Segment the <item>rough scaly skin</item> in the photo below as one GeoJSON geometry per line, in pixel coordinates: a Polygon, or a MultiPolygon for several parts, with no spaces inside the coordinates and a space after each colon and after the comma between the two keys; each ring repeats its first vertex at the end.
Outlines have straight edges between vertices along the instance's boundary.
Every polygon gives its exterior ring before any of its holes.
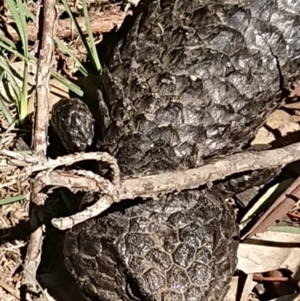
{"type": "Polygon", "coordinates": [[[72,229],[66,238],[65,245],[66,265],[76,279],[88,300],[127,300],[143,300],[148,301],[165,300],[190,300],[206,301],[222,299],[237,263],[236,253],[238,244],[238,228],[234,221],[232,213],[219,195],[205,191],[185,191],[177,195],[169,195],[162,198],[158,201],[154,200],[127,208],[125,213],[114,212],[102,218],[90,220],[72,229]]]}
{"type": "MultiPolygon", "coordinates": [[[[255,0],[250,1],[179,1],[170,0],[166,1],[151,1],[146,19],[139,18],[127,38],[125,44],[117,47],[109,66],[103,93],[113,122],[105,134],[101,149],[108,150],[117,157],[123,176],[127,176],[193,167],[201,164],[203,158],[227,153],[241,148],[255,133],[257,129],[277,106],[281,99],[283,86],[296,77],[295,73],[299,68],[300,22],[297,13],[300,9],[299,2],[255,0]]],[[[167,196],[128,208],[124,211],[110,213],[77,226],[68,233],[65,245],[66,263],[88,300],[147,300],[173,300],[196,301],[222,300],[227,289],[230,278],[236,266],[237,230],[232,213],[218,195],[217,188],[210,191],[189,191],[167,196]],[[181,246],[183,251],[178,258],[176,252],[181,246]]]]}
{"type": "Polygon", "coordinates": [[[288,82],[299,68],[300,31],[300,21],[296,13],[300,8],[299,2],[289,3],[278,8],[280,1],[228,1],[219,5],[211,1],[170,1],[152,2],[144,23],[142,18],[138,19],[134,28],[129,34],[124,45],[120,44],[116,49],[108,69],[110,73],[104,84],[104,96],[113,121],[104,138],[103,149],[108,149],[117,156],[121,169],[126,175],[171,170],[199,165],[204,157],[214,156],[241,149],[281,101],[282,93],[282,84],[288,82]]]}
{"type": "Polygon", "coordinates": [[[51,123],[54,128],[59,135],[63,144],[67,151],[71,153],[83,151],[92,144],[94,133],[94,120],[92,115],[87,105],[81,101],[76,98],[64,98],[57,103],[53,106],[52,111],[51,123]],[[61,132],[64,135],[60,135],[61,132]],[[69,143],[70,140],[73,143],[69,143]]]}

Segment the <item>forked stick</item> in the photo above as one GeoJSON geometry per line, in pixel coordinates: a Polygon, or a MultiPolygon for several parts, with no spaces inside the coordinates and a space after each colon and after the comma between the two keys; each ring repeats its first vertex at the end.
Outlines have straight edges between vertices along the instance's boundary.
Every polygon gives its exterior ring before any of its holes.
{"type": "MultiPolygon", "coordinates": [[[[171,192],[197,188],[202,185],[208,184],[210,185],[214,182],[225,178],[231,175],[247,171],[272,168],[280,168],[292,162],[300,160],[300,143],[296,143],[285,147],[271,150],[256,152],[246,152],[234,154],[200,167],[183,171],[178,171],[139,177],[128,179],[121,179],[120,184],[113,184],[107,180],[90,172],[84,171],[41,171],[35,179],[45,185],[63,186],[75,192],[79,190],[89,192],[97,192],[101,194],[99,200],[84,211],[79,212],[72,216],[63,218],[56,218],[52,220],[53,225],[58,228],[64,230],[72,227],[75,225],[98,215],[111,206],[112,203],[127,199],[132,199],[138,197],[148,198],[171,192]]],[[[60,158],[62,164],[62,158],[66,158],[73,155],[60,158]]],[[[93,153],[95,158],[97,153],[93,153]]],[[[77,154],[77,160],[79,155],[77,154]]]]}

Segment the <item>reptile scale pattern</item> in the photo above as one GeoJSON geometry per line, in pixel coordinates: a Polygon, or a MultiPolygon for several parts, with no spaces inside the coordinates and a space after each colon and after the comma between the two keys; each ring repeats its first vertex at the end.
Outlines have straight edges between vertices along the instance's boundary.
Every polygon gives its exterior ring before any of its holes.
{"type": "Polygon", "coordinates": [[[299,69],[300,30],[299,11],[300,4],[296,1],[198,1],[167,0],[151,2],[147,16],[138,18],[135,26],[130,32],[124,44],[120,44],[115,51],[108,68],[108,74],[104,86],[104,98],[108,106],[112,121],[104,138],[103,148],[116,155],[122,171],[127,175],[170,170],[201,165],[203,158],[223,154],[241,149],[265,121],[268,115],[276,108],[282,97],[282,85],[286,85],[299,69]]]}
{"type": "Polygon", "coordinates": [[[149,200],[144,203],[129,207],[123,213],[113,212],[108,215],[98,219],[92,219],[73,229],[66,238],[65,245],[66,266],[70,270],[84,292],[87,300],[162,300],[166,301],[199,300],[221,300],[227,290],[229,282],[237,264],[236,252],[238,245],[238,227],[235,223],[232,213],[227,207],[222,198],[214,192],[196,190],[163,197],[159,201],[149,200]]]}
{"type": "MultiPolygon", "coordinates": [[[[124,41],[119,43],[114,52],[103,77],[103,96],[112,120],[103,137],[101,149],[108,151],[117,157],[123,177],[172,170],[184,169],[201,165],[204,159],[240,150],[255,134],[257,130],[280,103],[283,89],[297,79],[300,62],[300,2],[289,0],[232,0],[228,1],[198,0],[161,0],[140,3],[148,10],[137,18],[135,24],[124,41]]],[[[157,301],[202,301],[223,300],[236,265],[236,255],[238,243],[238,229],[234,221],[234,215],[215,186],[208,190],[193,190],[164,196],[159,199],[136,204],[120,210],[112,209],[99,217],[75,226],[67,235],[64,249],[67,267],[89,301],[125,301],[134,300],[157,301]]]]}

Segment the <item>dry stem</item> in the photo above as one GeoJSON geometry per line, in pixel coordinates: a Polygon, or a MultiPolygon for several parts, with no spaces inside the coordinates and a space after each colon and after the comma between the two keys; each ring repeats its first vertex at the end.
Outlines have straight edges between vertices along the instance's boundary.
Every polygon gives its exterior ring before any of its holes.
{"type": "Polygon", "coordinates": [[[58,158],[54,160],[19,154],[10,151],[0,150],[0,159],[19,168],[23,168],[19,174],[25,179],[37,173],[35,180],[39,182],[41,187],[48,186],[54,186],[65,187],[74,192],[78,191],[97,192],[105,196],[105,202],[101,204],[101,197],[100,201],[88,208],[86,212],[80,212],[76,215],[65,219],[54,219],[53,222],[56,226],[62,229],[68,228],[79,222],[97,215],[107,208],[114,202],[118,202],[124,199],[155,197],[160,194],[197,188],[202,185],[209,184],[234,174],[247,171],[280,167],[296,161],[300,160],[300,143],[296,143],[285,147],[271,150],[256,152],[252,151],[233,154],[223,159],[213,161],[206,165],[189,170],[172,172],[119,180],[119,172],[116,159],[106,153],[97,152],[93,153],[82,153],[72,154],[58,158]],[[74,170],[68,171],[52,170],[60,166],[69,165],[84,160],[108,161],[113,172],[114,178],[114,184],[91,172],[74,170]]]}
{"type": "MultiPolygon", "coordinates": [[[[37,67],[36,86],[35,109],[33,124],[33,141],[32,145],[33,153],[41,160],[46,159],[49,105],[49,89],[50,73],[54,57],[54,43],[55,23],[57,16],[55,8],[56,2],[55,0],[43,0],[43,12],[41,15],[43,21],[42,36],[37,67]]],[[[42,242],[43,230],[41,226],[30,234],[26,256],[24,264],[24,275],[23,284],[30,285],[32,290],[36,291],[35,287],[32,284],[32,274],[34,278],[40,261],[42,242]],[[30,275],[25,271],[30,271],[30,275]]],[[[37,181],[31,181],[31,203],[34,205],[40,206],[44,204],[45,196],[41,192],[43,185],[37,181]]]]}
{"type": "MultiPolygon", "coordinates": [[[[223,159],[216,160],[200,167],[183,171],[177,171],[134,178],[121,180],[122,192],[121,198],[133,198],[138,196],[145,197],[153,196],[154,194],[167,193],[177,190],[192,189],[204,184],[213,182],[224,178],[233,174],[247,171],[280,167],[296,161],[300,160],[300,143],[296,143],[285,147],[271,150],[261,151],[242,152],[231,155],[223,159]]],[[[37,173],[36,179],[44,181],[46,186],[46,179],[42,177],[49,175],[55,175],[62,178],[55,180],[61,181],[61,186],[64,186],[62,177],[69,178],[70,182],[71,177],[79,177],[74,171],[69,173],[60,171],[54,173],[53,169],[62,166],[71,165],[77,162],[88,160],[92,160],[109,162],[112,169],[114,170],[116,179],[118,179],[119,173],[116,159],[107,153],[98,152],[90,153],[79,153],[71,154],[54,159],[41,159],[37,156],[20,154],[6,150],[0,150],[0,161],[5,160],[7,164],[13,165],[17,168],[24,166],[20,174],[27,178],[37,173]]],[[[82,178],[82,190],[87,191],[91,191],[95,185],[90,178],[82,178]]],[[[47,185],[51,185],[50,181],[47,185]]],[[[56,182],[54,185],[60,184],[56,182]]]]}
{"type": "Polygon", "coordinates": [[[280,167],[300,159],[300,142],[283,148],[259,152],[244,152],[231,155],[224,159],[196,168],[188,170],[165,173],[131,179],[122,179],[119,185],[114,186],[104,179],[90,172],[82,172],[78,176],[78,172],[46,171],[41,172],[36,178],[43,186],[48,185],[57,185],[66,187],[73,191],[83,190],[88,192],[92,191],[107,194],[110,198],[105,198],[104,204],[102,198],[84,212],[79,212],[71,217],[54,219],[52,224],[61,229],[67,229],[84,220],[98,215],[109,207],[114,202],[118,202],[123,199],[130,199],[138,197],[148,198],[149,197],[154,197],[160,194],[189,189],[194,189],[205,184],[210,184],[215,181],[223,179],[228,176],[246,171],[271,168],[280,167]]]}
{"type": "MultiPolygon", "coordinates": [[[[123,13],[125,12],[108,12],[110,13],[96,14],[90,14],[89,19],[91,26],[91,30],[94,35],[103,33],[111,31],[115,28],[119,28],[122,24],[126,16],[131,14],[131,12],[123,13]]],[[[70,19],[65,19],[61,20],[58,20],[57,31],[56,37],[59,39],[63,39],[70,38],[72,31],[72,23],[70,19]]],[[[35,41],[37,38],[38,31],[33,23],[28,23],[28,41],[35,41]]],[[[12,38],[14,42],[18,42],[19,38],[18,34],[13,27],[8,24],[7,29],[12,38]]],[[[86,34],[85,21],[84,17],[76,17],[78,23],[84,34],[86,34]]],[[[77,37],[77,32],[74,30],[74,37],[77,37]]]]}

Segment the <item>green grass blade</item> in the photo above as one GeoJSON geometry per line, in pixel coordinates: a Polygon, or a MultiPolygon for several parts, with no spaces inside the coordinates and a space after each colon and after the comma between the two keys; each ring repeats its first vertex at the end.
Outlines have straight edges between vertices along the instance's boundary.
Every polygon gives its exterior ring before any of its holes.
{"type": "MultiPolygon", "coordinates": [[[[59,39],[55,39],[56,45],[57,43],[58,48],[74,60],[77,65],[78,67],[79,65],[79,71],[86,77],[88,76],[88,72],[72,51],[62,43],[59,39]]],[[[35,16],[29,11],[27,5],[26,8],[26,13],[28,17],[35,21],[35,16]]],[[[14,46],[13,42],[11,46],[13,47],[14,46]]],[[[11,42],[9,39],[7,40],[10,42],[11,42]]]]}
{"type": "MultiPolygon", "coordinates": [[[[28,113],[27,109],[28,95],[28,60],[25,60],[24,63],[23,77],[22,88],[20,103],[19,119],[21,124],[23,124],[26,118],[28,113]]],[[[28,57],[28,34],[26,16],[26,11],[25,7],[28,5],[21,0],[16,0],[19,9],[19,13],[23,31],[22,32],[23,37],[22,38],[23,47],[24,55],[27,59],[28,57]]]]}
{"type": "Polygon", "coordinates": [[[31,19],[34,23],[36,19],[36,18],[34,14],[32,13],[31,12],[26,4],[26,2],[24,2],[23,5],[24,12],[26,13],[27,18],[31,19]]]}
{"type": "Polygon", "coordinates": [[[272,226],[268,228],[268,231],[276,232],[280,232],[292,234],[300,234],[300,228],[295,226],[272,226]]]}
{"type": "Polygon", "coordinates": [[[3,71],[4,72],[3,76],[7,78],[8,81],[11,85],[11,87],[15,95],[17,101],[19,101],[20,94],[20,90],[14,75],[12,71],[10,66],[8,65],[6,60],[4,57],[0,56],[0,67],[3,71]]]}
{"type": "Polygon", "coordinates": [[[12,72],[10,67],[7,63],[6,59],[2,56],[0,56],[0,67],[3,71],[4,72],[4,76],[7,78],[8,82],[10,85],[15,97],[15,100],[17,104],[17,106],[19,106],[21,94],[21,90],[20,90],[18,85],[15,79],[13,72],[12,72]]]}
{"type": "Polygon", "coordinates": [[[25,7],[27,6],[26,3],[25,1],[25,3],[21,0],[16,0],[17,2],[20,19],[21,24],[22,28],[21,35],[22,33],[22,41],[24,52],[24,54],[27,58],[28,54],[28,33],[26,17],[26,11],[25,7]]]}
{"type": "Polygon", "coordinates": [[[19,117],[21,124],[23,124],[28,114],[28,73],[28,62],[24,61],[24,62],[23,81],[21,97],[20,110],[19,117]]]}
{"type": "MultiPolygon", "coordinates": [[[[24,62],[24,71],[22,84],[22,88],[20,89],[19,96],[15,99],[18,111],[19,120],[21,124],[22,124],[27,116],[28,86],[28,73],[27,75],[28,65],[28,39],[27,20],[26,7],[25,9],[26,4],[21,0],[6,0],[7,4],[10,11],[12,15],[17,28],[17,31],[23,47],[23,54],[26,59],[24,62]]],[[[9,81],[14,87],[13,81],[13,77],[9,75],[9,81]]]]}
{"type": "Polygon", "coordinates": [[[9,46],[10,46],[10,48],[17,50],[15,43],[11,40],[3,35],[0,35],[0,40],[1,40],[9,46]]]}
{"type": "MultiPolygon", "coordinates": [[[[9,8],[14,16],[18,31],[19,37],[22,43],[24,48],[24,52],[23,54],[18,51],[15,45],[11,40],[4,36],[0,34],[0,47],[6,50],[17,57],[26,62],[30,61],[36,64],[38,59],[28,54],[25,50],[28,49],[27,28],[26,17],[31,19],[35,21],[35,17],[28,9],[26,4],[20,0],[16,0],[18,4],[22,4],[20,6],[22,11],[21,16],[18,12],[14,2],[14,0],[7,0],[9,8]],[[27,34],[23,35],[22,36],[22,32],[27,34]],[[24,30],[22,31],[23,26],[24,30]]],[[[54,78],[64,85],[71,91],[79,96],[83,96],[83,92],[80,87],[76,85],[56,72],[52,71],[51,74],[53,79],[54,78]]],[[[88,76],[88,72],[81,63],[71,51],[67,51],[67,47],[64,47],[63,51],[68,53],[75,61],[80,67],[80,70],[84,76],[88,76]]],[[[26,84],[22,90],[23,92],[20,91],[18,98],[18,103],[20,103],[20,97],[25,94],[26,84]]],[[[8,76],[10,80],[14,80],[14,83],[16,83],[10,72],[8,76]]],[[[59,47],[64,44],[57,40],[57,44],[59,47]]]]}
{"type": "MultiPolygon", "coordinates": [[[[12,72],[9,68],[5,69],[4,70],[4,77],[6,77],[7,81],[13,86],[11,87],[15,94],[16,97],[17,95],[17,98],[20,94],[19,88],[14,76],[12,72]]],[[[4,65],[2,65],[1,59],[0,61],[0,66],[2,69],[2,66],[5,67],[4,65]]]]}
{"type": "MultiPolygon", "coordinates": [[[[83,96],[83,93],[79,86],[76,85],[58,73],[52,71],[51,76],[56,79],[61,83],[64,85],[74,93],[80,97],[83,96]]],[[[9,47],[0,41],[0,46],[13,54],[19,58],[25,61],[27,60],[32,62],[36,64],[37,63],[37,59],[34,57],[29,55],[29,57],[28,59],[26,58],[15,49],[9,47]]]]}
{"type": "Polygon", "coordinates": [[[98,72],[101,72],[101,67],[100,70],[97,68],[97,63],[95,62],[93,54],[91,51],[90,47],[87,42],[83,33],[79,25],[70,8],[66,0],[61,0],[70,18],[75,26],[75,27],[80,38],[83,44],[94,67],[97,71],[98,72]]]}
{"type": "Polygon", "coordinates": [[[31,151],[15,151],[13,152],[18,153],[24,155],[31,155],[34,153],[31,151]]]}
{"type": "Polygon", "coordinates": [[[62,75],[56,72],[54,73],[52,73],[52,77],[54,78],[64,85],[70,90],[76,94],[80,97],[82,97],[84,93],[83,92],[80,87],[63,77],[62,75]]]}
{"type": "Polygon", "coordinates": [[[55,41],[60,50],[62,51],[74,60],[76,64],[76,66],[78,66],[80,72],[86,77],[88,76],[88,72],[84,66],[82,64],[71,50],[63,44],[60,40],[56,39],[55,41]]]}
{"type": "Polygon", "coordinates": [[[86,4],[86,0],[84,0],[82,1],[83,5],[83,12],[85,20],[86,26],[87,31],[88,33],[90,44],[90,48],[95,66],[98,73],[101,73],[102,69],[102,68],[98,55],[95,43],[90,24],[87,6],[86,4]]]}
{"type": "Polygon", "coordinates": [[[81,40],[84,44],[85,47],[89,48],[85,38],[84,34],[81,29],[79,25],[70,8],[66,0],[61,0],[63,4],[65,9],[69,16],[72,22],[75,26],[77,32],[81,40]]]}
{"type": "Polygon", "coordinates": [[[3,96],[0,92],[0,110],[2,113],[8,124],[12,124],[14,121],[11,115],[4,102],[3,101],[3,96]]]}
{"type": "Polygon", "coordinates": [[[25,199],[26,196],[24,195],[19,195],[21,196],[9,197],[11,198],[0,199],[0,206],[3,205],[5,205],[20,201],[24,199],[25,199]]]}
{"type": "Polygon", "coordinates": [[[2,41],[1,42],[2,36],[0,36],[0,48],[7,50],[8,52],[14,55],[22,60],[28,60],[25,56],[18,51],[15,47],[11,47],[11,45],[8,45],[2,41]]]}
{"type": "MultiPolygon", "coordinates": [[[[19,12],[14,0],[6,0],[8,7],[12,14],[12,16],[16,24],[18,34],[23,46],[24,52],[25,53],[27,53],[28,47],[26,50],[27,41],[27,35],[25,36],[26,31],[27,33],[27,26],[26,29],[25,29],[22,18],[22,12],[19,12]]],[[[19,6],[19,10],[22,10],[22,6],[19,6]]],[[[16,1],[19,2],[19,0],[16,1]]]]}

